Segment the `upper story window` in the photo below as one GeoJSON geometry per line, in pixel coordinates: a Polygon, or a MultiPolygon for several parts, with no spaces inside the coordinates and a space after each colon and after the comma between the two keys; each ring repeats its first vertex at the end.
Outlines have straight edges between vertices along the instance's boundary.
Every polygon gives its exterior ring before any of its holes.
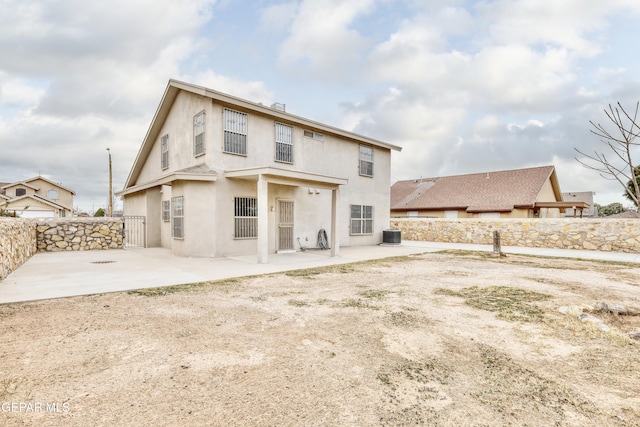
{"type": "Polygon", "coordinates": [[[360,175],[372,177],[373,175],[373,148],[368,146],[360,145],[359,157],[360,161],[360,175]]]}
{"type": "Polygon", "coordinates": [[[24,188],[16,188],[15,191],[15,195],[16,197],[26,195],[26,189],[24,188]]]}
{"type": "Polygon", "coordinates": [[[324,136],[323,134],[307,130],[304,130],[303,135],[306,137],[314,139],[319,141],[323,141],[324,140],[324,136]]]}
{"type": "Polygon", "coordinates": [[[203,111],[194,116],[193,122],[194,130],[194,156],[198,156],[205,153],[204,137],[205,129],[205,112],[203,111]]]}
{"type": "Polygon", "coordinates": [[[293,163],[293,127],[279,123],[275,123],[275,160],[280,162],[293,163]]]}
{"type": "Polygon", "coordinates": [[[224,122],[224,152],[243,155],[246,155],[247,135],[247,114],[225,108],[223,120],[224,122]]]}
{"type": "Polygon", "coordinates": [[[167,134],[161,137],[161,166],[162,170],[168,169],[169,165],[169,135],[167,134]]]}
{"type": "Polygon", "coordinates": [[[47,191],[47,197],[48,199],[57,200],[58,198],[58,191],[54,189],[52,189],[47,191]]]}

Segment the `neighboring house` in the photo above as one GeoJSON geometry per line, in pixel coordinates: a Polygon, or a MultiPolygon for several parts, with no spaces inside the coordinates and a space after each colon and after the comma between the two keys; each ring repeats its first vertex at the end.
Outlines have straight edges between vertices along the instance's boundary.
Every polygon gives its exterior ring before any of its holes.
{"type": "Polygon", "coordinates": [[[640,218],[640,213],[639,213],[635,211],[625,211],[617,214],[601,217],[603,219],[636,219],[640,218]]]}
{"type": "MultiPolygon", "coordinates": [[[[391,188],[391,216],[462,218],[475,218],[479,217],[496,218],[559,217],[566,207],[575,205],[563,202],[554,166],[532,168],[442,177],[409,180],[396,182],[391,188]]],[[[575,203],[576,208],[587,207],[584,203],[575,203]]]]}
{"type": "Polygon", "coordinates": [[[565,211],[564,217],[569,217],[579,216],[588,217],[597,217],[598,213],[596,208],[593,202],[593,197],[595,194],[595,192],[587,191],[585,192],[572,192],[562,193],[562,197],[564,202],[570,203],[575,202],[580,202],[584,203],[589,206],[581,210],[582,209],[575,209],[572,207],[568,207],[565,211]]]}
{"type": "Polygon", "coordinates": [[[12,183],[4,183],[0,184],[0,205],[7,211],[14,212],[19,216],[23,218],[48,217],[71,217],[73,214],[73,201],[74,191],[41,176],[37,176],[26,180],[12,183]]]}
{"type": "Polygon", "coordinates": [[[123,189],[117,194],[123,197],[125,216],[145,216],[146,246],[171,248],[175,255],[216,257],[258,254],[258,262],[267,262],[268,253],[292,251],[315,247],[319,232],[325,229],[333,256],[338,253],[340,245],[369,245],[381,243],[383,230],[389,227],[390,150],[401,150],[397,146],[336,128],[287,113],[280,103],[269,107],[188,83],[170,80],[123,189]]]}

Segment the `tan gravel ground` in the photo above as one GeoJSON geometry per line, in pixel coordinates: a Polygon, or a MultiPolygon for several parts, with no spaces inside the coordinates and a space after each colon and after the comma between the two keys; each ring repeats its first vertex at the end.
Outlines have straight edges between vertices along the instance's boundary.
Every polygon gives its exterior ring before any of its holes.
{"type": "Polygon", "coordinates": [[[178,287],[16,304],[0,305],[0,425],[17,426],[378,426],[640,426],[640,342],[631,340],[626,333],[640,329],[640,317],[595,313],[611,330],[604,333],[596,323],[580,322],[575,315],[598,300],[640,309],[640,268],[634,265],[518,256],[491,258],[481,253],[428,254],[178,287]],[[569,307],[569,315],[558,312],[561,306],[569,307]]]}

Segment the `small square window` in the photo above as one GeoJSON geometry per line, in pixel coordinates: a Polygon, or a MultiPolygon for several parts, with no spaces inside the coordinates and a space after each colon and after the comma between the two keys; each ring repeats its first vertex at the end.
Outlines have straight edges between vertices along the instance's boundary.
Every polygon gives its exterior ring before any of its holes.
{"type": "Polygon", "coordinates": [[[307,130],[304,130],[303,135],[306,137],[314,139],[319,141],[323,141],[324,140],[324,136],[323,134],[307,130]]]}
{"type": "Polygon", "coordinates": [[[15,196],[17,197],[26,195],[26,189],[24,188],[16,188],[15,191],[15,196]]]}

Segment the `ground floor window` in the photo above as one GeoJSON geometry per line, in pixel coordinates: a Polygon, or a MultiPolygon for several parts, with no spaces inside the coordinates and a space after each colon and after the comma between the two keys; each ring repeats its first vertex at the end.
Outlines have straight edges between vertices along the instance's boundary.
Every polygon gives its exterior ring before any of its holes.
{"type": "Polygon", "coordinates": [[[363,205],[351,205],[351,227],[350,234],[354,235],[367,234],[373,234],[373,206],[363,205]]]}
{"type": "Polygon", "coordinates": [[[171,217],[171,202],[168,200],[164,201],[162,201],[162,220],[165,222],[169,222],[171,217]]]}
{"type": "Polygon", "coordinates": [[[236,197],[234,200],[234,237],[239,239],[242,238],[257,238],[258,219],[257,212],[257,198],[247,197],[236,197]]]}
{"type": "Polygon", "coordinates": [[[172,216],[172,237],[177,238],[184,238],[184,200],[183,196],[179,196],[171,198],[172,216]]]}

